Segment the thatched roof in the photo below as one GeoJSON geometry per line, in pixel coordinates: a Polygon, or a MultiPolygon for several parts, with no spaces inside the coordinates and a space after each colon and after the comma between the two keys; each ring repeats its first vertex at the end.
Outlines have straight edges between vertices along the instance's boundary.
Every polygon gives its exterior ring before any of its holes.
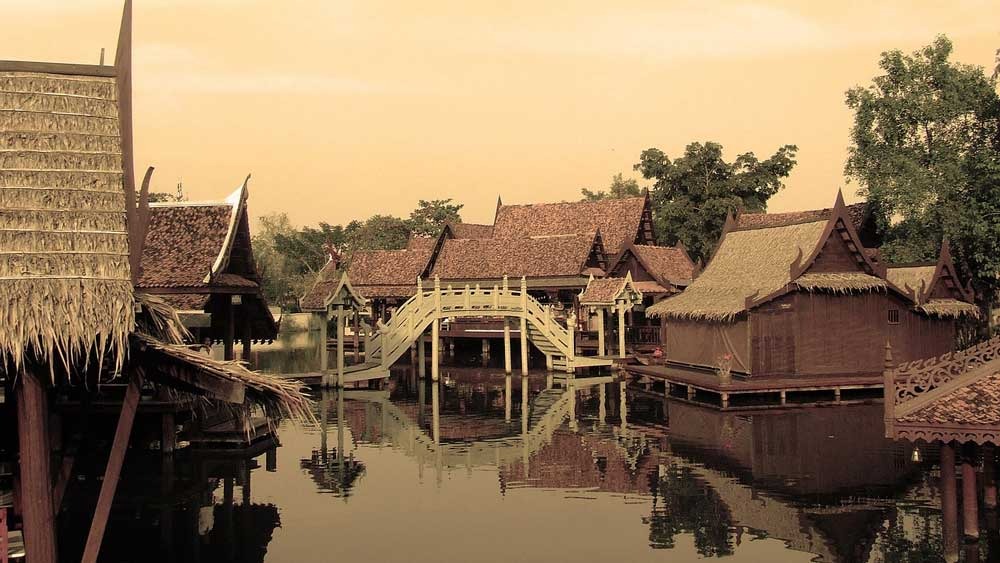
{"type": "Polygon", "coordinates": [[[851,293],[861,291],[884,290],[888,287],[884,279],[861,272],[851,272],[835,273],[807,273],[794,280],[794,284],[801,289],[808,291],[823,291],[835,293],[851,293]]]}
{"type": "Polygon", "coordinates": [[[553,235],[578,234],[592,235],[596,230],[601,232],[608,255],[616,255],[630,242],[652,242],[651,233],[647,236],[642,222],[648,218],[648,200],[644,196],[620,199],[542,204],[516,205],[501,205],[497,211],[492,236],[499,239],[509,239],[553,235]]]}
{"type": "Polygon", "coordinates": [[[449,239],[445,241],[430,274],[445,280],[459,280],[500,279],[504,276],[533,278],[544,277],[581,276],[589,266],[595,266],[602,275],[599,262],[605,260],[600,234],[591,233],[587,235],[576,234],[510,239],[449,239]]]}
{"type": "Polygon", "coordinates": [[[0,349],[5,361],[19,366],[28,352],[44,363],[68,367],[91,352],[108,353],[114,366],[120,367],[124,359],[127,335],[133,328],[134,318],[123,180],[123,151],[120,135],[118,88],[112,73],[103,72],[93,75],[0,70],[0,213],[4,218],[0,236],[0,287],[7,317],[0,332],[0,349]]]}
{"type": "Polygon", "coordinates": [[[829,221],[821,220],[783,226],[738,230],[727,233],[705,270],[683,292],[648,308],[647,315],[712,320],[729,320],[745,311],[748,298],[765,296],[778,291],[792,282],[789,266],[804,253],[810,253],[819,243],[829,221]]]}
{"type": "Polygon", "coordinates": [[[215,360],[185,344],[191,338],[173,308],[158,296],[141,293],[136,296],[142,304],[142,313],[139,317],[136,330],[131,336],[132,350],[131,365],[146,377],[175,389],[211,400],[234,404],[239,408],[260,407],[270,422],[284,416],[305,421],[313,420],[310,401],[305,393],[305,386],[293,380],[248,370],[242,362],[215,360]]]}
{"type": "Polygon", "coordinates": [[[936,264],[923,264],[903,266],[899,266],[889,265],[886,272],[887,279],[899,288],[907,292],[913,291],[922,292],[929,288],[933,279],[936,268],[936,264]]]}
{"type": "Polygon", "coordinates": [[[980,310],[976,305],[955,299],[945,298],[933,298],[918,306],[917,310],[931,316],[946,318],[958,318],[964,316],[975,318],[980,318],[980,310]]]}
{"type": "MultiPolygon", "coordinates": [[[[825,220],[830,218],[834,208],[826,208],[822,209],[777,213],[755,213],[739,214],[736,218],[736,228],[765,228],[825,220]]],[[[868,215],[868,204],[863,202],[844,206],[850,220],[855,229],[860,229],[868,215]]]]}

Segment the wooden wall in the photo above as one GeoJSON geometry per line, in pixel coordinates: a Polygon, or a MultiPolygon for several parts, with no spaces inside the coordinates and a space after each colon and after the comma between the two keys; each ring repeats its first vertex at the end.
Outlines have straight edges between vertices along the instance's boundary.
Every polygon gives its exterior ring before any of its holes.
{"type": "Polygon", "coordinates": [[[612,274],[617,277],[624,277],[628,271],[630,272],[634,281],[656,281],[654,277],[648,273],[640,263],[632,252],[628,252],[622,264],[618,265],[612,274]]]}
{"type": "Polygon", "coordinates": [[[882,371],[886,318],[886,295],[879,293],[836,295],[819,293],[795,292],[784,296],[753,310],[751,314],[751,337],[752,373],[755,377],[809,375],[877,374],[882,371]]]}
{"type": "Polygon", "coordinates": [[[894,362],[899,363],[938,356],[954,350],[956,334],[956,324],[954,320],[930,317],[913,312],[904,301],[891,294],[888,298],[888,307],[899,310],[899,324],[887,325],[888,337],[892,347],[894,362]]]}

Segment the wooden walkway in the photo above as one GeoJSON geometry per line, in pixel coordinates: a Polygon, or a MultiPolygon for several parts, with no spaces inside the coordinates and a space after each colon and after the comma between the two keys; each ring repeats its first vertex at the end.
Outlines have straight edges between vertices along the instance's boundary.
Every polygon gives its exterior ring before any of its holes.
{"type": "Polygon", "coordinates": [[[655,383],[663,383],[663,394],[687,402],[729,410],[746,410],[776,407],[863,403],[882,399],[883,374],[826,376],[774,377],[741,380],[734,378],[728,383],[721,382],[719,376],[712,372],[668,365],[628,365],[623,370],[647,391],[652,391],[655,383]]]}

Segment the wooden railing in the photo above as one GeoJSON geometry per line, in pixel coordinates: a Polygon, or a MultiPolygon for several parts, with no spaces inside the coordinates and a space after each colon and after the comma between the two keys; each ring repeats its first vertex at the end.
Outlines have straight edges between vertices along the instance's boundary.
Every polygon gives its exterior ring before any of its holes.
{"type": "Polygon", "coordinates": [[[660,345],[660,327],[656,326],[626,326],[626,343],[634,345],[660,345]]]}

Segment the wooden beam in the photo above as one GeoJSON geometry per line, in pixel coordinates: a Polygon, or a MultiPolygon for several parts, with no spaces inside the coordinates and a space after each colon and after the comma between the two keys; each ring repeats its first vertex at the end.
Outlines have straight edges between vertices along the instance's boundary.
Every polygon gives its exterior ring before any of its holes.
{"type": "Polygon", "coordinates": [[[104,77],[116,77],[116,67],[100,65],[77,64],[27,61],[17,61],[1,60],[0,65],[0,71],[9,72],[33,72],[53,74],[104,77]]]}
{"type": "Polygon", "coordinates": [[[141,375],[137,372],[132,377],[127,388],[115,433],[111,451],[106,469],[92,523],[81,563],[95,563],[99,553],[112,503],[116,491],[138,404],[142,381],[141,375]]]}
{"type": "Polygon", "coordinates": [[[245,385],[241,382],[214,376],[201,376],[192,370],[180,369],[178,370],[165,370],[160,376],[154,372],[156,381],[167,381],[180,383],[190,387],[209,398],[237,404],[243,404],[245,396],[245,385]]]}
{"type": "Polygon", "coordinates": [[[231,362],[234,358],[235,324],[234,306],[232,302],[232,298],[227,298],[224,311],[224,320],[225,324],[224,331],[224,359],[231,362]]]}
{"type": "Polygon", "coordinates": [[[49,442],[47,429],[48,425],[48,395],[40,375],[25,370],[16,386],[16,397],[18,420],[18,435],[20,454],[20,496],[25,548],[34,563],[55,563],[57,559],[53,489],[51,481],[49,442]]]}

